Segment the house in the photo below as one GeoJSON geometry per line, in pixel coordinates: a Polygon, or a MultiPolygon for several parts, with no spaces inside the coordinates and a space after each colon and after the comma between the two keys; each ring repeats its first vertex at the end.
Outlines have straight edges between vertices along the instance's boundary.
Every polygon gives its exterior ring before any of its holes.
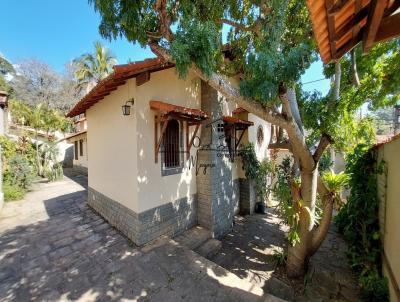
{"type": "Polygon", "coordinates": [[[74,120],[75,128],[75,133],[71,134],[66,138],[68,143],[73,145],[73,157],[72,161],[73,169],[80,173],[88,175],[88,163],[87,140],[87,121],[84,113],[75,117],[75,122],[74,120]]]}
{"type": "MultiPolygon", "coordinates": [[[[270,124],[238,107],[191,73],[184,79],[179,78],[173,65],[156,58],[113,67],[113,73],[103,80],[86,95],[66,116],[73,117],[84,114],[90,127],[86,131],[88,156],[88,204],[135,243],[141,245],[154,239],[163,234],[174,235],[197,224],[208,229],[213,237],[219,237],[229,231],[233,223],[233,217],[237,212],[250,213],[254,211],[255,197],[242,169],[242,163],[236,152],[241,144],[253,141],[259,161],[267,157],[267,146],[270,139],[270,124]]],[[[238,79],[231,78],[232,83],[238,83],[238,79]]]]}

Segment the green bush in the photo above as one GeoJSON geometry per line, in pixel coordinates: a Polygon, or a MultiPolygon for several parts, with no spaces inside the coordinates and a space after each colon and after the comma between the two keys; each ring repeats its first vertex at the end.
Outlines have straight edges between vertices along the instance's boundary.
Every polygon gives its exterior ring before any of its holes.
{"type": "Polygon", "coordinates": [[[379,204],[377,196],[377,175],[382,173],[382,164],[378,164],[374,153],[367,145],[359,145],[354,150],[347,158],[346,174],[350,175],[349,184],[351,192],[347,202],[336,217],[335,221],[340,231],[348,243],[348,254],[351,266],[359,274],[359,282],[362,289],[362,296],[365,301],[388,301],[388,294],[387,281],[381,276],[382,248],[380,237],[379,212],[379,204]]]}
{"type": "Polygon", "coordinates": [[[25,195],[26,191],[22,188],[16,185],[11,185],[7,183],[4,183],[3,188],[4,197],[5,201],[11,201],[18,200],[22,199],[25,195]]]}
{"type": "Polygon", "coordinates": [[[33,179],[33,172],[28,160],[24,156],[20,155],[16,155],[9,160],[8,169],[4,176],[4,181],[9,184],[17,186],[25,190],[29,188],[32,183],[33,179]]]}

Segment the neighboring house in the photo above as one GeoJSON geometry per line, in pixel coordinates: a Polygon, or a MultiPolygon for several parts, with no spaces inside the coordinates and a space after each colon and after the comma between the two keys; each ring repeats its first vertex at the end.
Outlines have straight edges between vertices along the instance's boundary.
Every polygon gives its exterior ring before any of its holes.
{"type": "Polygon", "coordinates": [[[72,146],[66,140],[65,133],[59,131],[49,134],[45,131],[41,130],[37,131],[31,127],[19,125],[12,123],[11,115],[9,116],[6,136],[14,140],[14,141],[18,141],[22,137],[29,137],[29,139],[32,143],[36,143],[36,139],[38,141],[38,145],[41,146],[43,143],[54,142],[56,143],[58,152],[56,160],[64,166],[62,167],[67,167],[72,166],[72,155],[71,157],[72,146]]]}
{"type": "MultiPolygon", "coordinates": [[[[163,62],[159,59],[148,59],[143,61],[114,67],[113,73],[97,85],[71,110],[67,116],[74,117],[85,113],[87,121],[90,126],[87,130],[87,149],[90,153],[88,162],[88,204],[137,244],[141,245],[164,234],[173,235],[198,224],[210,230],[213,237],[219,237],[231,229],[236,212],[250,213],[254,211],[254,197],[242,170],[242,162],[235,152],[242,143],[253,142],[260,160],[267,158],[267,145],[270,140],[270,125],[256,116],[236,106],[190,72],[186,79],[179,78],[173,65],[163,62]]],[[[232,83],[238,83],[238,79],[232,79],[232,83]]]]}
{"type": "Polygon", "coordinates": [[[88,175],[88,160],[87,137],[87,121],[84,113],[76,117],[75,126],[76,132],[67,136],[67,142],[73,145],[73,168],[77,171],[84,174],[88,175]]]}

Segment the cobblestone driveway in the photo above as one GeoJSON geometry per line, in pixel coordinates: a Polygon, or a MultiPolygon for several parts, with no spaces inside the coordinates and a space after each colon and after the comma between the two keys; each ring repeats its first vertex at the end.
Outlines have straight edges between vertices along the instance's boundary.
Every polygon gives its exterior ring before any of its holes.
{"type": "MultiPolygon", "coordinates": [[[[40,184],[22,201],[6,203],[5,207],[0,215],[0,301],[68,301],[72,300],[91,301],[250,301],[260,301],[259,291],[249,288],[244,288],[222,268],[190,251],[167,240],[162,244],[154,245],[152,249],[139,249],[112,228],[86,205],[86,178],[82,176],[74,176],[55,183],[40,184]]],[[[275,301],[264,297],[263,301],[275,301]]]]}

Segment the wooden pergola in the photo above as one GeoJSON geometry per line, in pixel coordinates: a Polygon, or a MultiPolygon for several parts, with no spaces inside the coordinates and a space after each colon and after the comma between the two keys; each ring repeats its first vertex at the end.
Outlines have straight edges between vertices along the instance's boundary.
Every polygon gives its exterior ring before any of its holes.
{"type": "Polygon", "coordinates": [[[307,4],[310,12],[313,29],[318,45],[319,51],[323,62],[327,63],[340,58],[362,41],[363,52],[367,52],[375,43],[385,41],[400,36],[400,0],[307,0],[307,4]]]}

